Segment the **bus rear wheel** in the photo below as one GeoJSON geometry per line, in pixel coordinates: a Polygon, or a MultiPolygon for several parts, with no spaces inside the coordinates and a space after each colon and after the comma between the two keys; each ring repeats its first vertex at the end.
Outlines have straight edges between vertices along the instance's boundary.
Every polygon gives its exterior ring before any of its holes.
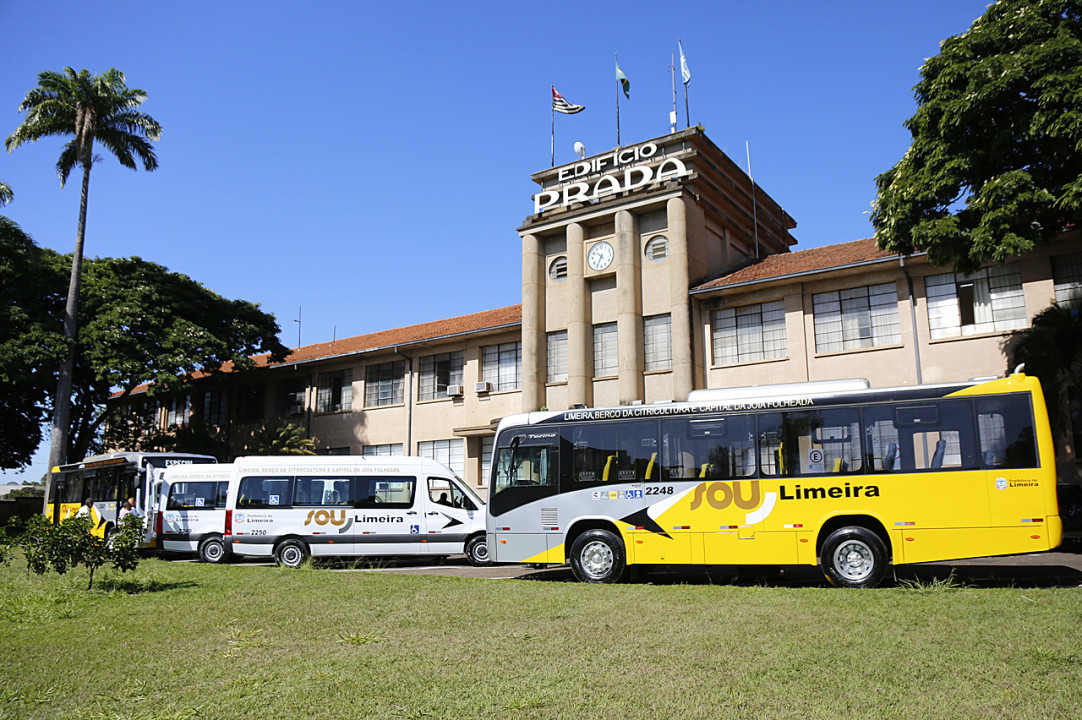
{"type": "Polygon", "coordinates": [[[225,554],[224,544],[221,538],[217,537],[211,537],[203,541],[199,546],[198,552],[200,560],[207,563],[215,564],[223,561],[225,554]]]}
{"type": "Polygon", "coordinates": [[[301,567],[308,558],[308,549],[301,541],[294,539],[288,539],[279,544],[275,550],[275,558],[278,564],[285,567],[293,569],[301,567]]]}
{"type": "Polygon", "coordinates": [[[596,529],[585,532],[577,537],[571,546],[571,567],[576,578],[581,582],[600,583],[617,583],[624,575],[626,568],[626,555],[622,541],[613,533],[607,530],[596,529]]]}
{"type": "Polygon", "coordinates": [[[887,569],[888,556],[885,544],[878,535],[865,527],[857,526],[847,526],[834,531],[825,540],[821,550],[820,561],[824,574],[833,585],[840,587],[863,588],[872,588],[879,585],[887,569]]]}

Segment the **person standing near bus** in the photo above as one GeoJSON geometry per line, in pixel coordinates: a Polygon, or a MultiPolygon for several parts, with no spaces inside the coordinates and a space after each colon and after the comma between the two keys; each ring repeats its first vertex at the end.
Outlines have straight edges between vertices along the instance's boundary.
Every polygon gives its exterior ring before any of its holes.
{"type": "Polygon", "coordinates": [[[123,522],[125,518],[133,513],[133,503],[129,500],[124,502],[120,511],[118,515],[117,520],[118,524],[123,522]]]}
{"type": "Polygon", "coordinates": [[[86,517],[92,519],[92,512],[94,503],[91,498],[87,498],[76,513],[76,517],[86,517]]]}

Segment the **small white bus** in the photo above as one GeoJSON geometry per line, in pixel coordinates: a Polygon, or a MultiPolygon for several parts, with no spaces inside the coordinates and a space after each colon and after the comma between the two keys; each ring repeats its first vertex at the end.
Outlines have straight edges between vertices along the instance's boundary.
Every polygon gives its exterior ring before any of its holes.
{"type": "Polygon", "coordinates": [[[164,509],[158,516],[160,526],[157,530],[163,552],[196,554],[206,563],[222,563],[228,556],[224,542],[226,497],[229,483],[233,476],[233,468],[231,464],[174,466],[166,469],[161,490],[162,498],[158,506],[164,509]]]}
{"type": "Polygon", "coordinates": [[[300,567],[309,556],[445,556],[464,552],[471,565],[489,564],[483,501],[449,469],[433,460],[414,457],[364,457],[358,456],[288,457],[248,457],[236,459],[226,501],[225,530],[226,546],[237,556],[272,557],[286,567],[300,567]]]}

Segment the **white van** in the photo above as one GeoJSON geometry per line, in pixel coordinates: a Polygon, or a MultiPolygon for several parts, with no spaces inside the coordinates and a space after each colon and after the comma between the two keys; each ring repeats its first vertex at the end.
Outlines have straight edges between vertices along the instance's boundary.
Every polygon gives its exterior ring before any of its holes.
{"type": "Polygon", "coordinates": [[[224,540],[226,499],[229,483],[234,476],[232,464],[171,466],[165,470],[161,491],[162,497],[159,506],[162,510],[158,516],[161,525],[157,530],[163,552],[197,554],[203,562],[218,563],[227,559],[228,555],[224,540]]]}
{"type": "Polygon", "coordinates": [[[431,459],[412,457],[371,457],[349,456],[319,457],[288,456],[284,457],[248,457],[236,459],[226,501],[225,538],[233,555],[272,557],[286,567],[300,567],[309,556],[442,556],[465,553],[471,565],[489,564],[483,501],[449,469],[431,459]]]}

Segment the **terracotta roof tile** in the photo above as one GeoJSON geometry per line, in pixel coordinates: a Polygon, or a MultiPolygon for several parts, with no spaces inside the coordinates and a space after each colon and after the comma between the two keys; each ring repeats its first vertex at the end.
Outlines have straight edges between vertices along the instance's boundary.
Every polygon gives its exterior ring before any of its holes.
{"type": "Polygon", "coordinates": [[[728,273],[696,287],[692,291],[701,291],[749,282],[768,280],[794,274],[826,269],[870,261],[897,257],[897,254],[879,249],[873,238],[791,252],[772,254],[752,264],[728,273]]]}
{"type": "MultiPolygon", "coordinates": [[[[521,304],[487,311],[351,337],[333,341],[304,346],[293,349],[282,364],[289,364],[309,361],[384,348],[404,345],[466,333],[479,332],[521,322],[521,304]]],[[[257,367],[269,367],[269,354],[252,355],[257,367]]],[[[190,376],[193,381],[206,377],[210,374],[198,370],[190,376]]],[[[139,394],[146,391],[150,385],[144,384],[135,388],[131,394],[139,394]]],[[[235,369],[232,361],[222,365],[222,372],[231,372],[235,369]]]]}

